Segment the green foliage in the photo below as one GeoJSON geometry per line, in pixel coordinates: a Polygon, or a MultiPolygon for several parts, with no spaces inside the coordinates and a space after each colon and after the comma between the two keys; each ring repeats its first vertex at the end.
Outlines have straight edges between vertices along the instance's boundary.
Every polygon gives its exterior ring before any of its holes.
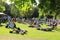
{"type": "Polygon", "coordinates": [[[0,6],[0,12],[1,12],[5,11],[5,7],[1,5],[0,6]]]}
{"type": "MultiPolygon", "coordinates": [[[[14,2],[14,4],[10,5],[10,9],[11,13],[13,16],[17,16],[17,15],[21,17],[26,17],[24,16],[29,17],[33,14],[33,8],[34,10],[33,4],[37,5],[36,4],[36,1],[34,0],[10,0],[11,3],[14,2]],[[32,4],[32,5],[31,6],[31,4],[32,4]]],[[[59,15],[60,11],[60,0],[39,0],[40,2],[40,3],[37,8],[39,9],[39,13],[41,13],[38,15],[45,15],[43,16],[55,14],[52,16],[56,16],[55,17],[59,15]]],[[[5,2],[5,0],[0,0],[0,11],[4,11],[5,9],[4,5],[3,7],[3,2],[5,2]]]]}
{"type": "Polygon", "coordinates": [[[16,7],[12,5],[11,8],[11,13],[14,17],[15,16],[19,15],[19,11],[16,7]]]}
{"type": "Polygon", "coordinates": [[[55,17],[59,15],[60,11],[59,13],[60,9],[59,11],[60,7],[60,0],[40,0],[40,3],[38,7],[42,10],[38,10],[42,13],[43,16],[43,14],[48,15],[50,15],[55,14],[52,16],[56,16],[55,17]]]}
{"type": "Polygon", "coordinates": [[[5,11],[5,7],[3,6],[3,2],[4,1],[0,0],[0,12],[1,12],[5,11]]]}
{"type": "MultiPolygon", "coordinates": [[[[15,3],[11,5],[13,5],[11,8],[11,13],[12,15],[15,14],[15,17],[17,15],[21,17],[27,17],[31,16],[29,12],[28,11],[32,8],[30,7],[31,1],[29,0],[14,0],[14,2],[15,3]],[[12,12],[12,10],[13,10],[13,11],[12,12]]],[[[13,2],[12,0],[9,1],[13,2]]]]}

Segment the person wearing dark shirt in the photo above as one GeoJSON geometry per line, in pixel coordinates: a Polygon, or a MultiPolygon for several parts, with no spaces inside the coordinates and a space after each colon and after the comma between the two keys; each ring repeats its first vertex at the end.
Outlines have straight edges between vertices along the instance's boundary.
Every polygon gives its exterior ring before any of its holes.
{"type": "Polygon", "coordinates": [[[23,35],[26,34],[27,30],[21,30],[20,28],[16,28],[11,31],[10,32],[10,33],[14,33],[23,35]]]}

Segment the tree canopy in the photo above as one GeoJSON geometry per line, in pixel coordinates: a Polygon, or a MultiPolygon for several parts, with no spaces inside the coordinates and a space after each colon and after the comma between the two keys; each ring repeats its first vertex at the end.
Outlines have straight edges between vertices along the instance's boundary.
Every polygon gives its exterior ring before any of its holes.
{"type": "Polygon", "coordinates": [[[6,0],[0,0],[0,10],[1,12],[6,11],[6,14],[8,10],[9,11],[8,14],[11,14],[13,16],[26,17],[32,17],[30,16],[34,15],[34,8],[37,8],[38,12],[36,13],[35,11],[36,15],[38,13],[40,14],[37,16],[41,16],[42,15],[46,17],[47,15],[51,15],[54,16],[54,18],[55,18],[60,15],[59,12],[60,14],[60,0],[9,0],[10,4],[6,3],[6,0]],[[54,14],[55,15],[53,15],[53,14],[54,14]]]}

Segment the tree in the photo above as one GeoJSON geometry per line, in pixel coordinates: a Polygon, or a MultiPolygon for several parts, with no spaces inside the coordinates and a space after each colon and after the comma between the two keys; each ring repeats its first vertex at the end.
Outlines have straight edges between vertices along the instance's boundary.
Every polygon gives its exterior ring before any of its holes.
{"type": "Polygon", "coordinates": [[[0,0],[0,12],[6,11],[5,10],[5,6],[4,8],[3,2],[4,1],[0,0]]]}
{"type": "Polygon", "coordinates": [[[29,4],[32,4],[32,0],[12,0],[14,1],[11,0],[10,1],[15,3],[11,5],[13,5],[11,9],[11,14],[15,14],[18,15],[19,13],[20,17],[30,17],[31,15],[30,16],[31,12],[33,14],[33,7],[29,4]],[[32,8],[32,9],[30,13],[28,11],[32,8]],[[12,12],[13,9],[15,12],[12,12]],[[15,8],[15,9],[13,8],[14,6],[15,8]],[[16,8],[17,8],[18,9],[16,9],[16,8]]]}
{"type": "Polygon", "coordinates": [[[38,7],[41,9],[40,12],[42,13],[42,15],[53,15],[55,19],[59,14],[60,13],[59,10],[60,9],[60,0],[40,0],[40,3],[38,7]],[[53,14],[54,14],[54,15],[53,14]]]}

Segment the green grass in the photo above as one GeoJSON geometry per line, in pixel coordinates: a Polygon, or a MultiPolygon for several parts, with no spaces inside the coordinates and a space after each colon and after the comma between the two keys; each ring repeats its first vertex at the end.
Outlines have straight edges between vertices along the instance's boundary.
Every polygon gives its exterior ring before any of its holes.
{"type": "MultiPolygon", "coordinates": [[[[51,32],[48,32],[36,30],[36,28],[31,28],[27,27],[30,25],[28,24],[26,24],[16,23],[17,27],[19,27],[24,30],[27,30],[28,31],[27,34],[23,35],[19,34],[11,34],[8,32],[12,29],[7,29],[5,28],[6,24],[5,26],[1,26],[0,29],[0,35],[3,35],[16,37],[19,38],[17,37],[26,38],[38,38],[36,40],[40,38],[40,39],[47,40],[60,40],[60,27],[58,25],[58,29],[51,32]]],[[[44,26],[46,27],[46,25],[41,25],[44,26]]]]}

